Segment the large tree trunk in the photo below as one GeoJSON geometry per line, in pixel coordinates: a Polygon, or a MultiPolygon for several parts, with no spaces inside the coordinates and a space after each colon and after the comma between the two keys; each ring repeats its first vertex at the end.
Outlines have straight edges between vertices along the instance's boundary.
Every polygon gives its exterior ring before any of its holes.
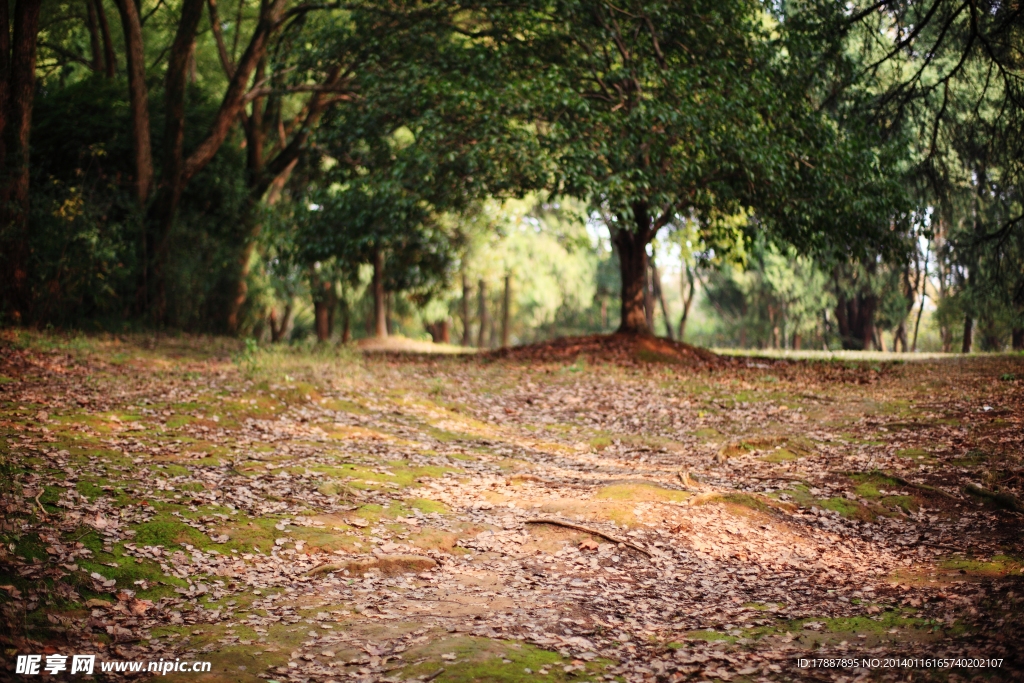
{"type": "Polygon", "coordinates": [[[328,309],[328,302],[323,299],[319,299],[314,302],[315,328],[318,342],[326,342],[330,336],[328,309]]]}
{"type": "MultiPolygon", "coordinates": [[[[11,78],[10,15],[9,11],[8,0],[0,0],[0,226],[7,225],[7,201],[9,197],[9,186],[6,180],[6,169],[7,133],[9,113],[11,78]]],[[[4,257],[5,252],[0,251],[0,258],[4,257]]]]}
{"type": "Polygon", "coordinates": [[[102,37],[104,60],[104,70],[107,78],[113,78],[116,73],[116,57],[113,46],[110,28],[106,12],[103,6],[103,0],[86,0],[90,2],[94,2],[102,37]]]}
{"type": "Polygon", "coordinates": [[[30,305],[28,274],[29,189],[30,171],[29,161],[31,128],[35,89],[36,48],[41,0],[17,0],[14,12],[13,38],[9,38],[7,1],[0,4],[1,19],[0,58],[0,126],[0,225],[12,230],[10,240],[0,244],[0,257],[4,257],[4,265],[9,310],[15,322],[23,322],[30,305]]]}
{"type": "Polygon", "coordinates": [[[172,226],[183,188],[182,176],[183,144],[185,125],[185,103],[189,60],[197,29],[204,10],[203,0],[184,0],[176,33],[169,54],[165,85],[165,128],[159,196],[153,207],[157,215],[150,217],[155,227],[149,242],[156,245],[154,257],[154,279],[158,286],[156,308],[157,319],[163,321],[166,305],[165,284],[163,274],[168,258],[172,226]]]}
{"type": "Polygon", "coordinates": [[[373,274],[372,287],[374,311],[375,336],[382,339],[388,337],[387,315],[384,282],[384,252],[378,248],[373,255],[373,274]]]}
{"type": "MultiPolygon", "coordinates": [[[[140,207],[145,207],[152,188],[154,173],[153,160],[151,147],[148,102],[148,92],[145,81],[145,54],[138,7],[133,0],[116,0],[121,17],[126,50],[131,120],[131,139],[134,162],[135,177],[134,182],[135,198],[140,207]]],[[[156,245],[146,245],[150,249],[156,245]]]]}
{"type": "Polygon", "coordinates": [[[90,66],[94,72],[99,72],[103,70],[103,62],[102,43],[100,38],[96,5],[94,0],[84,0],[86,7],[87,27],[90,40],[90,49],[91,57],[90,66]]]}
{"type": "Polygon", "coordinates": [[[480,325],[478,333],[477,348],[487,348],[488,336],[490,322],[487,305],[486,282],[481,278],[478,282],[478,312],[480,325]]]}
{"type": "Polygon", "coordinates": [[[501,334],[501,345],[503,349],[509,347],[510,333],[510,319],[511,297],[511,275],[506,275],[504,279],[504,289],[501,334]]]}
{"type": "MultiPolygon", "coordinates": [[[[638,204],[634,208],[635,232],[620,228],[612,228],[612,240],[619,257],[621,282],[621,321],[617,333],[637,335],[651,335],[651,330],[648,325],[645,307],[645,292],[647,288],[647,260],[646,247],[651,237],[650,222],[646,207],[638,204]]],[[[620,217],[620,223],[625,224],[624,217],[620,217]]]]}
{"type": "MultiPolygon", "coordinates": [[[[287,0],[269,0],[262,5],[259,20],[244,54],[235,67],[219,109],[206,137],[181,164],[177,183],[161,188],[161,192],[172,196],[162,197],[158,205],[168,208],[157,217],[160,226],[159,249],[168,241],[170,227],[173,223],[178,203],[173,195],[176,187],[179,194],[193,177],[203,169],[214,157],[244,108],[250,78],[265,54],[272,33],[280,23],[287,0]]],[[[282,151],[281,168],[274,170],[267,168],[272,181],[292,159],[283,157],[282,151]]],[[[131,13],[126,8],[133,3],[126,0],[118,0],[123,18],[131,13]]],[[[304,145],[305,136],[300,139],[294,139],[288,147],[304,145]]],[[[155,284],[158,291],[162,288],[163,284],[161,279],[155,284]]],[[[187,75],[187,54],[186,50],[185,70],[187,75]]],[[[129,32],[126,22],[126,37],[129,32]]],[[[141,34],[138,42],[141,48],[141,34]]],[[[137,10],[134,14],[137,23],[137,10]]],[[[129,62],[130,73],[133,68],[129,62]]]]}
{"type": "Polygon", "coordinates": [[[1018,327],[1013,329],[1012,330],[1011,334],[1012,340],[1012,351],[1024,351],[1024,328],[1018,327]]]}

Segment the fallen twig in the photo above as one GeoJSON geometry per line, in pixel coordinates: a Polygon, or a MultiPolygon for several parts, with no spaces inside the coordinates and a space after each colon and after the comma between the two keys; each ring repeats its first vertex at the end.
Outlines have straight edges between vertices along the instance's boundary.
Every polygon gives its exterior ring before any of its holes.
{"type": "Polygon", "coordinates": [[[523,521],[526,524],[549,524],[577,530],[601,537],[614,543],[621,544],[639,552],[649,557],[653,557],[650,552],[627,540],[611,535],[599,530],[572,523],[550,518],[534,518],[523,521]]]}
{"type": "Polygon", "coordinates": [[[422,679],[425,682],[430,681],[436,678],[446,671],[443,667],[422,679]]]}
{"type": "Polygon", "coordinates": [[[45,494],[45,489],[41,489],[37,494],[34,499],[36,503],[44,517],[48,517],[51,515],[45,509],[41,503],[39,499],[44,492],[45,494]]]}

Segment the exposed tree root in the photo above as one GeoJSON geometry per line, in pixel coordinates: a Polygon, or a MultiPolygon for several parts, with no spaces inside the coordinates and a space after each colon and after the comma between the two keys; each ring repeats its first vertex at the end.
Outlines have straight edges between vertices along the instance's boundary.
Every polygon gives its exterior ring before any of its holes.
{"type": "Polygon", "coordinates": [[[614,543],[621,544],[643,554],[648,557],[653,556],[650,552],[625,539],[611,535],[599,530],[572,523],[550,518],[534,518],[523,521],[526,524],[548,524],[573,529],[594,535],[605,539],[614,543]]]}

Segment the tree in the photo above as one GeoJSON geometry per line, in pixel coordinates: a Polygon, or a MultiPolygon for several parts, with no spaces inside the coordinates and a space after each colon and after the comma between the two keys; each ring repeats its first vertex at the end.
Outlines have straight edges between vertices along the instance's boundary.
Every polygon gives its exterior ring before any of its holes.
{"type": "Polygon", "coordinates": [[[316,262],[332,258],[336,260],[348,280],[355,281],[361,264],[369,263],[374,267],[372,284],[374,332],[377,337],[388,337],[386,313],[388,295],[395,292],[409,292],[421,303],[428,301],[452,277],[459,237],[447,231],[444,226],[417,197],[407,194],[399,188],[381,183],[355,181],[341,187],[329,186],[312,192],[306,200],[311,208],[305,211],[297,238],[306,262],[316,262]]]}
{"type": "Polygon", "coordinates": [[[528,119],[532,122],[553,170],[552,185],[557,192],[585,199],[606,214],[619,260],[622,284],[620,333],[648,334],[644,297],[648,268],[647,245],[676,215],[698,212],[708,225],[745,207],[753,210],[758,219],[749,223],[749,236],[764,230],[807,248],[834,249],[868,233],[881,239],[892,215],[897,190],[883,177],[868,129],[858,130],[818,107],[824,85],[820,75],[803,73],[811,40],[783,26],[773,26],[788,39],[775,41],[764,26],[772,23],[757,4],[743,0],[683,3],[632,1],[579,0],[554,4],[526,3],[511,8],[483,3],[488,27],[470,35],[485,36],[517,81],[505,91],[529,103],[528,119]]]}
{"type": "Polygon", "coordinates": [[[28,277],[26,260],[28,256],[30,151],[31,127],[35,89],[37,48],[36,44],[42,0],[15,0],[13,30],[9,23],[10,14],[7,0],[0,0],[0,255],[0,268],[4,269],[3,284],[6,296],[0,299],[0,306],[5,303],[15,321],[20,322],[28,302],[27,285],[28,277]]]}

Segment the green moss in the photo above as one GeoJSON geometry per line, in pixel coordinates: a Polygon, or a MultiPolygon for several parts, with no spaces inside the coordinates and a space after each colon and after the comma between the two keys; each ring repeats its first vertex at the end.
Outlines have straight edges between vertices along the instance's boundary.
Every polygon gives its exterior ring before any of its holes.
{"type": "Polygon", "coordinates": [[[847,518],[865,521],[870,521],[876,518],[877,514],[868,508],[858,503],[842,498],[835,497],[819,501],[819,505],[825,509],[836,511],[847,518]]]}
{"type": "Polygon", "coordinates": [[[442,503],[422,498],[406,499],[405,504],[412,508],[417,509],[425,513],[433,513],[431,512],[444,513],[448,511],[442,503]]]}
{"type": "Polygon", "coordinates": [[[699,631],[692,631],[687,633],[687,638],[697,640],[712,641],[723,641],[733,643],[739,638],[726,634],[713,631],[703,630],[699,631]]]}
{"type": "Polygon", "coordinates": [[[570,665],[572,660],[563,658],[558,654],[529,645],[477,638],[437,638],[429,645],[412,649],[405,659],[424,658],[428,661],[409,666],[402,671],[402,677],[406,680],[413,680],[420,676],[428,676],[441,669],[445,670],[435,680],[445,683],[476,683],[480,681],[493,681],[497,683],[525,683],[530,681],[560,682],[582,680],[598,674],[611,663],[603,658],[586,664],[583,671],[564,672],[564,667],[570,665]],[[455,654],[455,660],[441,660],[441,654],[455,654]]]}
{"type": "Polygon", "coordinates": [[[907,449],[904,449],[897,451],[897,456],[911,459],[917,461],[929,461],[934,459],[929,451],[919,448],[911,448],[907,449]]]}
{"type": "Polygon", "coordinates": [[[879,501],[880,504],[887,507],[895,507],[901,509],[904,513],[916,512],[919,508],[917,501],[911,496],[901,496],[886,496],[879,501]]]}
{"type": "Polygon", "coordinates": [[[954,571],[961,574],[984,576],[1003,575],[1010,573],[1017,573],[1024,565],[1021,558],[1004,555],[995,555],[990,560],[976,559],[946,559],[939,564],[940,568],[947,571],[954,571]]]}
{"type": "Polygon", "coordinates": [[[169,515],[160,515],[161,519],[157,519],[135,526],[136,534],[132,541],[139,545],[162,545],[166,547],[170,547],[183,543],[188,543],[192,545],[201,546],[209,542],[204,534],[169,515]]]}
{"type": "Polygon", "coordinates": [[[765,462],[776,463],[795,460],[799,457],[787,449],[779,448],[768,455],[759,458],[765,462]]]}
{"type": "Polygon", "coordinates": [[[625,483],[602,487],[594,494],[594,498],[600,500],[625,501],[668,501],[681,502],[693,495],[688,492],[662,488],[655,485],[636,483],[625,483]]]}

